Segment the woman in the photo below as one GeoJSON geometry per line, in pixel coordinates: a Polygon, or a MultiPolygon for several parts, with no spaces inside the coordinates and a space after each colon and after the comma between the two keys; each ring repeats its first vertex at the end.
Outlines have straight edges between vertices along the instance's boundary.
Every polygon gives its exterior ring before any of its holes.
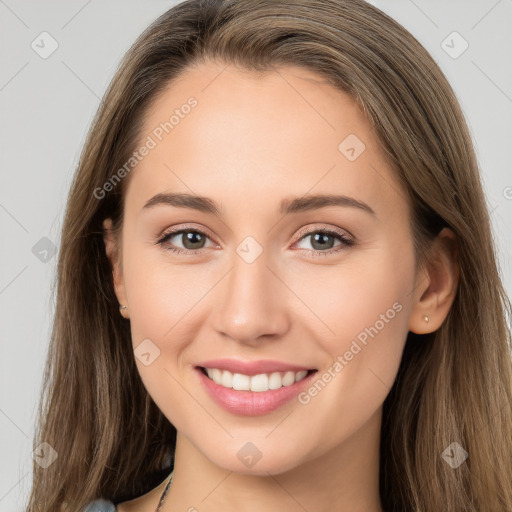
{"type": "Polygon", "coordinates": [[[504,316],[511,308],[500,281],[486,205],[470,135],[453,91],[429,54],[403,27],[364,1],[185,1],[160,17],[140,36],[123,60],[91,127],[69,196],[59,260],[57,305],[40,426],[35,446],[47,441],[59,457],[46,469],[35,465],[29,511],[80,510],[216,510],[485,511],[512,510],[512,385],[509,335],[504,316]]]}

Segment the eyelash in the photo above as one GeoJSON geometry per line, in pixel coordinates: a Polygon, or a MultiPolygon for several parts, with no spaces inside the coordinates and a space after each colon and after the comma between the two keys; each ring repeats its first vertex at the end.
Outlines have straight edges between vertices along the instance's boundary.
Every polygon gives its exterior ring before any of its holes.
{"type": "MultiPolygon", "coordinates": [[[[304,232],[304,231],[299,232],[300,237],[296,243],[309,236],[319,233],[332,236],[340,240],[342,245],[324,251],[304,249],[297,249],[300,251],[304,251],[311,255],[307,257],[316,257],[336,253],[346,248],[353,246],[356,242],[346,236],[341,232],[326,228],[320,228],[304,232]]],[[[203,249],[195,250],[188,250],[165,245],[166,241],[176,235],[185,233],[186,232],[198,233],[207,238],[211,238],[203,231],[195,228],[182,228],[180,229],[171,231],[164,233],[156,243],[160,245],[166,250],[180,254],[200,254],[203,249]]]]}

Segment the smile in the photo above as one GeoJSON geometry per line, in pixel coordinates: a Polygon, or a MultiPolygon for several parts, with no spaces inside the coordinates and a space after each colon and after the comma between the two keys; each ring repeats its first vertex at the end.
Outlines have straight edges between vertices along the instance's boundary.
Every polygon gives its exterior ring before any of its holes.
{"type": "Polygon", "coordinates": [[[300,369],[281,371],[272,371],[268,373],[257,373],[246,369],[253,375],[248,375],[214,367],[196,366],[194,371],[207,395],[217,405],[229,413],[244,416],[257,416],[269,413],[292,401],[297,395],[311,384],[313,377],[317,370],[300,369]]]}
{"type": "Polygon", "coordinates": [[[242,391],[265,392],[271,390],[276,390],[282,387],[291,385],[304,379],[308,375],[308,370],[303,370],[296,372],[291,371],[281,372],[263,373],[251,376],[239,373],[233,373],[227,370],[223,370],[216,368],[202,368],[203,372],[212,380],[217,384],[226,388],[242,391]]]}

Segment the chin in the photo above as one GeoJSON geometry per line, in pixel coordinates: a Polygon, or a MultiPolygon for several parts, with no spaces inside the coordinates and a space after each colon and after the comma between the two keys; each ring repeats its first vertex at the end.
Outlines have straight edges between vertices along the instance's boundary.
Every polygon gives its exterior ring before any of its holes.
{"type": "Polygon", "coordinates": [[[236,473],[246,475],[264,476],[281,474],[296,468],[301,462],[296,457],[297,451],[276,453],[276,447],[268,446],[260,449],[256,448],[257,443],[252,443],[248,441],[247,443],[238,443],[234,451],[224,450],[220,453],[213,453],[208,457],[211,462],[222,469],[236,473]]]}

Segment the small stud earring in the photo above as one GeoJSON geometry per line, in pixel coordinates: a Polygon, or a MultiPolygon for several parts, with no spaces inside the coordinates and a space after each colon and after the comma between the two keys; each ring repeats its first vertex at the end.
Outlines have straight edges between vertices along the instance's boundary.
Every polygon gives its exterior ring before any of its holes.
{"type": "Polygon", "coordinates": [[[127,308],[127,306],[125,305],[120,305],[120,308],[119,308],[121,311],[127,308]]]}
{"type": "Polygon", "coordinates": [[[429,321],[429,317],[425,315],[424,318],[425,322],[428,323],[429,321]]]}

